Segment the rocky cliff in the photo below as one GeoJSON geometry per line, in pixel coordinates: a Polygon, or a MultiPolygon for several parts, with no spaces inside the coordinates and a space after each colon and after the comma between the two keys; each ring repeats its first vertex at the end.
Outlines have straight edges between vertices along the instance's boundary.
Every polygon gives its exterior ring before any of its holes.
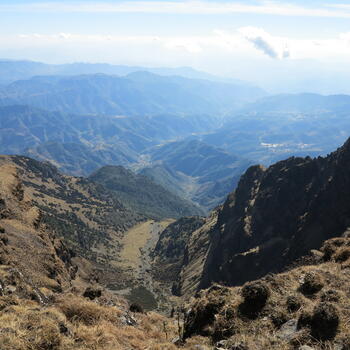
{"type": "Polygon", "coordinates": [[[313,248],[319,248],[325,240],[342,234],[350,224],[350,139],[341,148],[324,158],[291,158],[277,163],[266,169],[259,166],[253,166],[243,175],[235,192],[228,197],[219,214],[215,228],[211,233],[211,244],[201,280],[200,287],[208,286],[213,281],[236,285],[258,278],[268,273],[280,271],[313,248]]]}
{"type": "Polygon", "coordinates": [[[350,139],[343,146],[326,157],[310,158],[299,158],[293,157],[275,164],[266,169],[259,165],[250,167],[241,178],[236,190],[228,196],[224,204],[215,211],[203,226],[191,234],[186,247],[189,252],[187,262],[183,264],[178,285],[179,293],[189,295],[198,289],[205,288],[216,282],[231,286],[243,284],[247,281],[259,278],[269,273],[282,271],[312,249],[320,247],[325,240],[342,234],[350,224],[350,139]],[[189,282],[194,271],[196,276],[189,282]]]}

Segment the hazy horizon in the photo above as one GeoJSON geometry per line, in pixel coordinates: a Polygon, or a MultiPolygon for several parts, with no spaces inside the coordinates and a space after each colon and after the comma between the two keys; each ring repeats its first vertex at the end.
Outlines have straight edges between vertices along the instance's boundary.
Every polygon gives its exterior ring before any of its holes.
{"type": "Polygon", "coordinates": [[[77,62],[97,63],[152,67],[189,67],[215,75],[252,82],[272,92],[289,92],[350,93],[347,81],[350,77],[349,61],[350,57],[350,2],[341,0],[330,3],[311,1],[306,5],[300,1],[185,1],[92,1],[39,1],[4,0],[0,6],[1,25],[0,48],[0,57],[5,59],[28,60],[57,64],[77,62]]]}

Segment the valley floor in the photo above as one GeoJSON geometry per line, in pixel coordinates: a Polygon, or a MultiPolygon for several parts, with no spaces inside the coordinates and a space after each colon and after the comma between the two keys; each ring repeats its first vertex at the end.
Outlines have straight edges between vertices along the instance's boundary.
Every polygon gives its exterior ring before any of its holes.
{"type": "Polygon", "coordinates": [[[160,233],[175,220],[167,219],[159,222],[151,220],[138,224],[133,227],[126,232],[122,241],[122,249],[120,253],[120,266],[124,273],[129,279],[127,288],[120,289],[112,288],[108,289],[115,294],[125,296],[131,302],[135,302],[140,303],[146,310],[159,309],[167,309],[167,305],[164,305],[164,300],[169,298],[167,291],[161,288],[157,282],[153,280],[152,273],[151,259],[150,255],[158,240],[160,233]]]}

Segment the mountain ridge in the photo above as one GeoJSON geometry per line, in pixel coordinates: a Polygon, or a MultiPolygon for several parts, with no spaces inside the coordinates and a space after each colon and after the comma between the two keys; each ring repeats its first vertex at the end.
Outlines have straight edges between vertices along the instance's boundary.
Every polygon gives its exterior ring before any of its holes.
{"type": "Polygon", "coordinates": [[[25,80],[15,81],[4,87],[0,87],[0,105],[25,104],[49,110],[81,114],[130,115],[151,115],[166,113],[170,110],[174,113],[179,113],[183,115],[194,114],[216,114],[220,115],[235,108],[245,102],[252,101],[259,97],[265,95],[263,91],[253,87],[232,85],[225,83],[171,76],[162,76],[147,72],[136,72],[126,76],[121,77],[102,74],[65,76],[38,76],[25,80]]]}
{"type": "Polygon", "coordinates": [[[341,234],[348,229],[350,215],[348,201],[350,197],[349,169],[350,157],[350,139],[341,147],[326,157],[309,158],[292,157],[265,168],[261,166],[251,166],[242,176],[235,191],[228,196],[224,204],[211,213],[203,225],[191,233],[187,243],[183,249],[183,254],[187,256],[178,279],[174,281],[177,293],[189,295],[199,289],[206,288],[215,282],[231,286],[240,285],[250,280],[260,278],[267,274],[280,272],[313,249],[319,249],[323,242],[341,234]]]}
{"type": "Polygon", "coordinates": [[[89,176],[89,180],[99,183],[122,199],[124,205],[130,206],[134,210],[143,214],[149,216],[153,219],[157,219],[195,215],[203,215],[204,211],[190,202],[182,199],[155,182],[148,177],[134,173],[132,171],[121,166],[104,166],[89,176]]]}

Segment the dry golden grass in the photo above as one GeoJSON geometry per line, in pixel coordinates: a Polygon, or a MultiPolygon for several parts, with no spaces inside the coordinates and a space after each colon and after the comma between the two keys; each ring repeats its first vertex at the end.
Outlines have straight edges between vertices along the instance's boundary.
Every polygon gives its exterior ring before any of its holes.
{"type": "MultiPolygon", "coordinates": [[[[134,269],[137,269],[142,260],[140,260],[141,254],[140,249],[144,247],[152,235],[151,232],[152,228],[151,227],[154,222],[153,220],[149,220],[133,227],[125,233],[122,242],[123,247],[120,253],[120,257],[122,262],[121,265],[125,267],[130,267],[134,269]]],[[[165,229],[173,220],[164,220],[158,223],[165,229]]]]}
{"type": "Polygon", "coordinates": [[[120,310],[113,307],[108,307],[100,305],[92,301],[89,301],[73,295],[68,295],[59,299],[57,306],[60,311],[72,322],[82,323],[86,325],[93,325],[103,320],[111,322],[117,322],[118,318],[121,314],[120,310]]]}
{"type": "Polygon", "coordinates": [[[123,247],[121,251],[120,256],[122,263],[125,267],[127,266],[131,267],[135,269],[137,268],[140,262],[140,257],[141,255],[140,248],[144,247],[150,237],[150,227],[153,222],[152,220],[139,224],[135,226],[126,232],[122,241],[122,245],[123,247]]]}
{"type": "Polygon", "coordinates": [[[242,307],[244,300],[241,294],[242,287],[227,288],[218,286],[205,291],[201,291],[198,298],[192,300],[189,305],[195,313],[202,314],[203,318],[197,319],[196,324],[201,325],[197,330],[215,340],[222,339],[228,339],[227,346],[243,344],[250,350],[267,349],[297,349],[302,345],[308,344],[314,349],[335,349],[335,344],[344,344],[339,349],[347,350],[350,346],[350,306],[349,297],[350,275],[350,266],[348,258],[349,253],[350,239],[338,238],[325,243],[328,259],[330,261],[321,261],[315,265],[301,266],[284,273],[268,276],[262,281],[268,287],[270,294],[265,306],[255,315],[251,316],[244,314],[242,307]],[[334,338],[317,340],[313,334],[312,325],[300,328],[290,340],[283,339],[280,334],[280,326],[289,320],[299,320],[302,315],[312,315],[316,307],[325,302],[334,306],[338,313],[340,322],[334,338]],[[308,276],[317,276],[316,281],[322,281],[322,289],[315,288],[316,291],[308,295],[301,287],[308,276]],[[301,303],[294,310],[290,309],[292,302],[301,303]],[[205,320],[212,319],[206,324],[205,320]]]}
{"type": "MultiPolygon", "coordinates": [[[[127,350],[174,350],[178,348],[171,342],[177,335],[177,326],[176,322],[153,312],[146,314],[131,314],[138,324],[134,326],[125,325],[125,317],[131,317],[128,311],[112,306],[105,306],[97,302],[88,300],[72,294],[66,294],[59,297],[52,306],[39,306],[36,302],[16,298],[15,296],[9,297],[0,297],[0,305],[2,310],[0,314],[0,350],[7,350],[127,350]]],[[[202,338],[194,339],[182,349],[192,350],[197,349],[194,345],[206,344],[209,339],[202,338]]]]}

